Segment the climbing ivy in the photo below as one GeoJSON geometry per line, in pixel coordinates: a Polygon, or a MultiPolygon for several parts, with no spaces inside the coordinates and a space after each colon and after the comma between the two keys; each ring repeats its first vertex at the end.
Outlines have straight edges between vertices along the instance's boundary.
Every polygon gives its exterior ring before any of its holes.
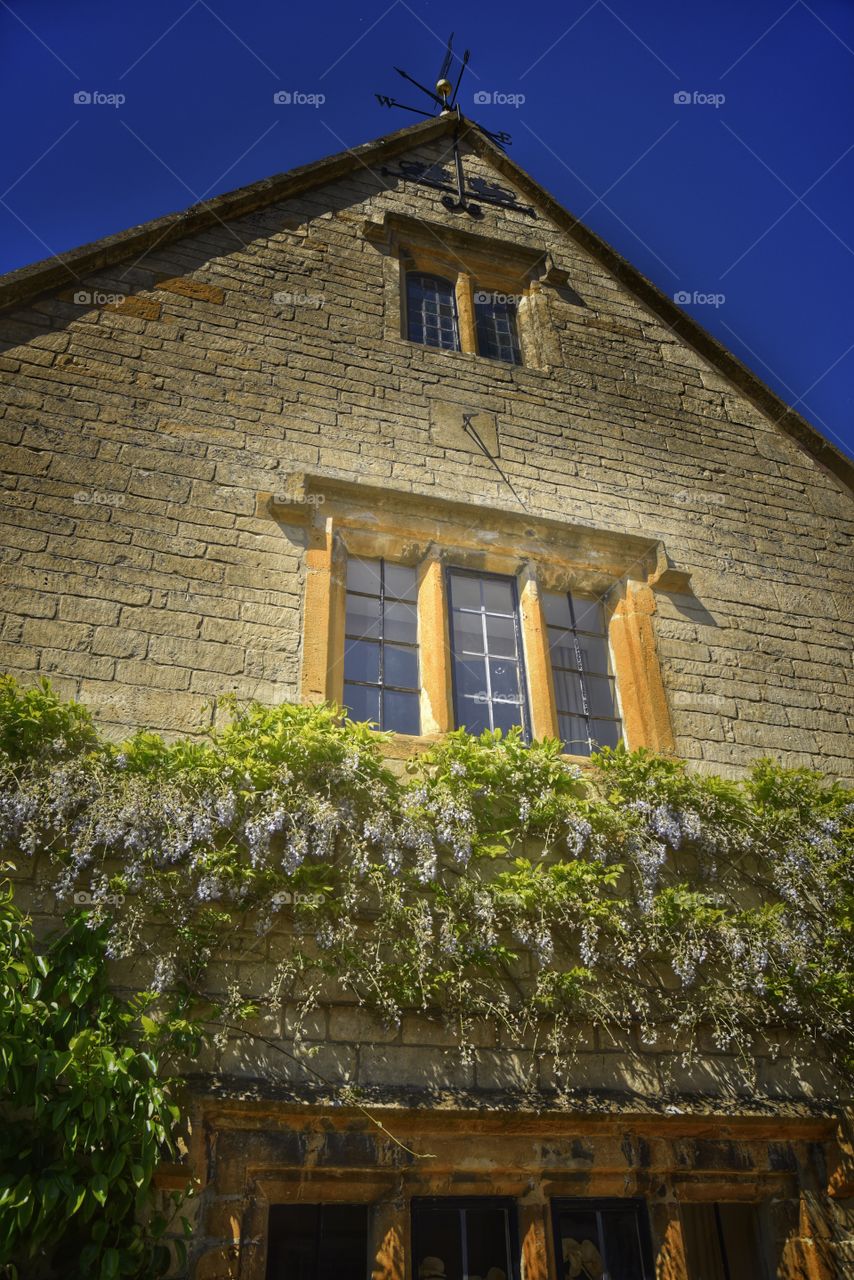
{"type": "MultiPolygon", "coordinates": [[[[583,1023],[692,1043],[700,1027],[752,1071],[755,1037],[788,1034],[807,1056],[821,1043],[840,1070],[854,1069],[854,794],[814,773],[760,762],[743,782],[703,775],[645,752],[603,751],[583,770],[565,760],[555,740],[525,745],[519,735],[453,733],[396,771],[386,761],[384,736],[328,707],[233,705],[227,723],[197,738],[168,743],[144,732],[117,746],[98,735],[85,708],[58,699],[46,684],[27,691],[0,680],[0,846],[38,891],[53,894],[59,911],[85,906],[43,975],[32,957],[41,983],[88,937],[87,982],[104,981],[97,957],[134,961],[146,991],[142,1004],[96,1017],[89,998],[60,1030],[52,1021],[66,1005],[52,993],[32,1023],[32,1038],[56,1036],[55,1058],[123,1093],[105,1110],[104,1124],[119,1124],[135,1090],[158,1089],[153,1061],[133,1038],[157,1033],[171,1048],[201,1026],[216,1046],[247,1018],[287,1000],[297,1008],[296,1028],[330,984],[392,1025],[413,1009],[447,1024],[463,1057],[474,1055],[474,1024],[488,1018],[554,1056],[558,1085],[571,1090],[574,1039],[583,1023]],[[274,970],[264,997],[251,996],[241,980],[268,942],[274,970]],[[129,1049],[128,1070],[109,1074],[103,1052],[122,1062],[129,1049]]],[[[91,1183],[142,1141],[132,1123],[96,1167],[93,1153],[51,1193],[64,1214],[86,1186],[76,1217],[101,1220],[113,1193],[100,1206],[91,1183]]],[[[171,1131],[166,1099],[153,1103],[149,1161],[171,1131]]],[[[126,1155],[116,1204],[129,1212],[151,1175],[137,1186],[126,1155]]],[[[34,1098],[71,1088],[71,1076],[52,1060],[34,1098]]],[[[37,1051],[21,1031],[4,1058],[7,1073],[37,1051]]],[[[31,1000],[28,960],[10,978],[18,1000],[31,1000]]],[[[33,1192],[32,1222],[49,1224],[42,1191],[33,1192]]],[[[8,1197],[0,1217],[7,1241],[13,1238],[8,1197]]]]}
{"type": "Polygon", "coordinates": [[[162,1275],[171,1257],[162,1238],[168,1224],[163,1214],[152,1212],[151,1181],[159,1161],[177,1153],[176,1138],[179,1115],[170,1084],[161,1080],[152,1040],[160,1039],[160,1029],[145,1016],[146,997],[129,1004],[117,1000],[107,988],[104,958],[105,926],[90,927],[83,913],[73,913],[65,929],[39,949],[30,923],[15,905],[7,881],[0,892],[0,1264],[7,1277],[44,1274],[46,1265],[62,1276],[106,1280],[119,1277],[162,1275]]]}

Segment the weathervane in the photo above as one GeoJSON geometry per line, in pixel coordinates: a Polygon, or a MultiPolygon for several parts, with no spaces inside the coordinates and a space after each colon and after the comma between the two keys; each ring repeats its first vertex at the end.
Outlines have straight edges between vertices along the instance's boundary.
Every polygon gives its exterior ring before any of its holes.
{"type": "MultiPolygon", "coordinates": [[[[481,179],[475,179],[477,190],[467,190],[457,128],[453,140],[454,175],[456,185],[427,176],[436,166],[414,161],[402,161],[398,170],[383,168],[382,173],[445,192],[442,198],[442,205],[451,212],[465,212],[474,218],[482,217],[482,203],[518,210],[535,218],[534,208],[518,204],[512,191],[481,179]]],[[[456,115],[458,122],[463,119],[457,99],[461,82],[471,56],[470,49],[464,51],[455,85],[448,77],[454,56],[452,31],[433,92],[398,66],[394,68],[398,74],[425,95],[433,105],[432,110],[426,110],[403,103],[388,95],[375,94],[380,105],[390,108],[398,108],[426,117],[456,115]]],[[[512,143],[511,134],[493,131],[473,121],[478,129],[503,149],[512,143]]]]}

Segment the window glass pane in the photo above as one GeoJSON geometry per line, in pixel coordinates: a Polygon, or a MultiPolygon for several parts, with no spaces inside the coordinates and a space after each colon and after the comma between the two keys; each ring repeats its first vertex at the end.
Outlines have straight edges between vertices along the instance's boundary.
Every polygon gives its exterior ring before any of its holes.
{"type": "Polygon", "coordinates": [[[581,678],[577,673],[567,672],[557,669],[553,672],[557,712],[561,713],[583,715],[585,710],[582,694],[581,678]]]}
{"type": "Polygon", "coordinates": [[[592,719],[590,723],[590,734],[597,747],[616,747],[622,737],[620,723],[614,720],[600,720],[592,719]]]}
{"type": "Polygon", "coordinates": [[[380,645],[376,642],[353,640],[345,640],[344,677],[346,681],[362,681],[378,683],[379,679],[380,645]]]}
{"type": "Polygon", "coordinates": [[[555,667],[566,669],[578,670],[582,661],[580,647],[574,634],[570,631],[559,630],[554,628],[548,628],[548,634],[549,644],[552,662],[555,667]]]}
{"type": "Polygon", "coordinates": [[[438,1280],[445,1277],[449,1280],[464,1280],[464,1269],[462,1251],[462,1220],[459,1210],[455,1208],[440,1209],[417,1207],[413,1209],[413,1259],[419,1280],[438,1280]]]}
{"type": "Polygon", "coordinates": [[[421,1280],[510,1280],[514,1273],[512,1254],[515,1224],[512,1220],[512,1207],[487,1202],[482,1205],[468,1201],[447,1200],[447,1204],[413,1204],[413,1252],[414,1274],[421,1280]]]}
{"type": "Polygon", "coordinates": [[[518,667],[517,663],[502,659],[490,659],[489,665],[491,693],[494,700],[506,700],[519,701],[519,694],[518,667]]]}
{"type": "Polygon", "coordinates": [[[490,1276],[490,1280],[500,1280],[496,1272],[505,1278],[511,1275],[511,1261],[508,1255],[508,1216],[506,1208],[470,1208],[466,1209],[467,1273],[470,1278],[490,1276]]]}
{"type": "Polygon", "coordinates": [[[383,706],[384,712],[382,724],[383,729],[405,734],[416,735],[420,733],[420,716],[419,697],[417,693],[404,693],[386,689],[383,695],[383,706]]]}
{"type": "MultiPolygon", "coordinates": [[[[577,638],[582,662],[582,669],[592,673],[609,674],[609,656],[607,639],[603,636],[599,637],[579,634],[577,638]]],[[[572,666],[577,665],[574,660],[572,666]]]]}
{"type": "MultiPolygon", "coordinates": [[[[716,1204],[684,1204],[681,1213],[688,1264],[692,1274],[713,1280],[765,1280],[770,1275],[763,1259],[764,1253],[756,1208],[751,1204],[720,1203],[716,1204]]],[[[770,1273],[776,1274],[776,1267],[772,1265],[770,1273]]]]}
{"type": "Polygon", "coordinates": [[[513,726],[523,726],[521,703],[497,702],[492,705],[493,719],[493,727],[502,729],[505,733],[513,726]]]}
{"type": "Polygon", "coordinates": [[[489,707],[487,702],[470,698],[461,697],[458,702],[458,713],[457,717],[458,727],[464,728],[473,735],[477,735],[490,728],[489,707]]]}
{"type": "Polygon", "coordinates": [[[511,582],[492,578],[485,578],[482,583],[485,608],[487,612],[514,616],[514,594],[511,582]]]}
{"type": "Polygon", "coordinates": [[[352,685],[345,682],[344,689],[344,703],[350,717],[353,721],[371,721],[379,723],[380,713],[380,692],[378,688],[372,688],[365,686],[352,685]]]}
{"type": "Polygon", "coordinates": [[[496,656],[515,658],[517,654],[516,637],[516,625],[514,617],[501,617],[493,615],[486,615],[486,627],[489,640],[489,651],[496,656]]]}
{"type": "Polygon", "coordinates": [[[458,350],[459,346],[455,293],[453,283],[438,276],[409,272],[407,276],[407,327],[410,340],[435,347],[458,350]]]}
{"type": "Polygon", "coordinates": [[[414,601],[416,597],[416,572],[414,568],[406,566],[391,564],[387,562],[384,565],[384,583],[386,595],[393,598],[414,601]]]}
{"type": "Polygon", "coordinates": [[[450,576],[452,589],[451,600],[453,608],[458,609],[466,608],[480,610],[482,605],[481,586],[481,579],[471,575],[452,572],[450,576]]]}
{"type": "Polygon", "coordinates": [[[613,690],[614,682],[608,677],[584,676],[584,682],[589,704],[589,714],[595,717],[610,717],[616,715],[615,699],[613,690]]]}
{"type": "Polygon", "coordinates": [[[638,1214],[630,1210],[611,1210],[602,1214],[603,1241],[607,1271],[612,1280],[641,1280],[644,1274],[638,1226],[638,1214]]]}
{"type": "Polygon", "coordinates": [[[484,636],[483,613],[455,611],[452,617],[452,625],[454,636],[454,647],[459,652],[483,653],[485,642],[484,636]]]}
{"type": "Polygon", "coordinates": [[[414,644],[417,639],[417,611],[414,605],[405,603],[387,602],[385,606],[383,635],[385,640],[414,644]]]}
{"type": "Polygon", "coordinates": [[[571,628],[572,622],[568,596],[563,593],[546,592],[542,594],[542,602],[547,621],[550,625],[571,628]]]}
{"type": "Polygon", "coordinates": [[[549,625],[548,634],[560,734],[566,750],[573,754],[588,755],[592,749],[589,740],[600,746],[614,746],[621,738],[615,682],[610,673],[607,634],[588,634],[578,628],[583,625],[595,631],[605,627],[605,616],[601,602],[591,597],[572,596],[572,609],[568,597],[561,598],[557,593],[548,593],[543,597],[544,609],[551,618],[563,620],[574,615],[575,626],[549,625]]]}
{"type": "Polygon", "coordinates": [[[590,748],[588,742],[589,732],[586,720],[580,717],[558,715],[559,735],[564,745],[565,751],[570,754],[585,756],[590,755],[590,748]]]}
{"type": "Polygon", "coordinates": [[[572,632],[549,628],[549,643],[553,665],[574,670],[580,669],[584,671],[607,675],[609,671],[609,660],[608,647],[606,638],[579,634],[574,637],[572,632]]]}
{"type": "Polygon", "coordinates": [[[483,356],[512,363],[521,363],[521,358],[517,331],[515,302],[504,295],[477,290],[475,294],[475,315],[478,338],[478,351],[483,356]]]}
{"type": "MultiPolygon", "coordinates": [[[[651,1280],[651,1262],[649,1253],[645,1207],[640,1202],[591,1201],[574,1202],[564,1208],[558,1201],[554,1215],[557,1253],[562,1266],[560,1276],[607,1280],[651,1280]]],[[[705,1272],[696,1272],[696,1278],[706,1280],[705,1272]]]]}
{"type": "Polygon", "coordinates": [[[417,607],[415,603],[415,570],[411,567],[389,564],[382,560],[370,561],[352,557],[347,564],[347,582],[373,594],[367,595],[347,591],[344,651],[344,702],[353,719],[376,722],[382,727],[405,733],[420,733],[420,707],[417,638],[417,607]],[[408,697],[388,698],[389,686],[400,691],[412,691],[408,697]],[[377,686],[373,689],[361,688],[357,682],[377,686]]]}
{"type": "Polygon", "coordinates": [[[350,557],[347,561],[347,571],[346,580],[348,589],[373,595],[379,595],[381,582],[381,560],[366,560],[350,557]]]}
{"type": "Polygon", "coordinates": [[[575,625],[578,630],[605,634],[603,603],[598,598],[579,596],[572,593],[572,603],[575,616],[575,625]]]}
{"type": "Polygon", "coordinates": [[[266,1280],[364,1280],[368,1261],[367,1209],[360,1205],[273,1205],[269,1214],[266,1280]]]}
{"type": "Polygon", "coordinates": [[[380,638],[380,600],[376,598],[353,595],[348,592],[346,602],[346,617],[345,630],[347,634],[356,637],[363,637],[380,638]]]}
{"type": "Polygon", "coordinates": [[[558,1234],[560,1245],[560,1256],[564,1269],[562,1275],[574,1277],[595,1277],[600,1280],[604,1271],[597,1213],[576,1211],[571,1213],[561,1213],[558,1222],[558,1234]]]}
{"type": "Polygon", "coordinates": [[[487,692],[486,665],[485,660],[472,657],[456,659],[455,666],[456,685],[458,694],[463,697],[477,695],[486,700],[487,692]]]}
{"type": "Polygon", "coordinates": [[[517,639],[518,616],[514,579],[487,575],[479,576],[450,571],[450,633],[454,670],[457,726],[466,726],[470,732],[479,732],[484,728],[521,724],[527,733],[526,701],[524,689],[524,674],[517,639]],[[484,703],[483,709],[476,711],[470,704],[471,698],[484,703]],[[463,610],[460,606],[461,597],[470,608],[463,610]],[[486,661],[479,658],[478,654],[484,654],[486,661]]]}
{"type": "Polygon", "coordinates": [[[418,689],[418,670],[417,651],[413,648],[400,648],[387,644],[384,647],[384,685],[401,688],[418,689]]]}

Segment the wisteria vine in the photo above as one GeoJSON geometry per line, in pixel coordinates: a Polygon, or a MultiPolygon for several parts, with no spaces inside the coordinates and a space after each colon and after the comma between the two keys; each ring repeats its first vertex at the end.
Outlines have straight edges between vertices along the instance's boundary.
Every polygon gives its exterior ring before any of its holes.
{"type": "Polygon", "coordinates": [[[165,1008],[217,1007],[223,1023],[286,999],[306,1015],[330,984],[392,1025],[411,1010],[445,1021],[465,1058],[475,1053],[473,1027],[487,1018],[555,1056],[557,1077],[571,1084],[572,1046],[580,1024],[637,1031],[642,1043],[666,1028],[675,1042],[694,1044],[701,1028],[750,1067],[755,1036],[786,1034],[807,1054],[820,1042],[841,1070],[854,1068],[854,793],[805,770],[786,771],[765,760],[741,783],[690,772],[680,763],[641,752],[603,751],[583,771],[562,758],[557,741],[525,745],[518,736],[451,734],[396,773],[383,756],[384,736],[328,707],[236,705],[229,723],[203,737],[170,743],[144,732],[117,746],[99,735],[84,707],[62,702],[45,686],[24,690],[7,677],[0,682],[0,846],[23,873],[31,862],[59,912],[85,901],[93,925],[105,926],[113,959],[133,957],[165,1008]],[[262,1001],[242,990],[239,976],[269,937],[276,972],[262,1001]],[[213,963],[231,976],[217,987],[209,977],[213,963]]]}

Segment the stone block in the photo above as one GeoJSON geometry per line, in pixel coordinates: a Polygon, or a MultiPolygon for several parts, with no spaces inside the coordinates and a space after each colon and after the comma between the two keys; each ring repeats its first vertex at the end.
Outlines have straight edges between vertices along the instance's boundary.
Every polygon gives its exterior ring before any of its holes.
{"type": "Polygon", "coordinates": [[[194,300],[201,300],[218,305],[222,304],[225,299],[225,292],[221,287],[208,284],[185,277],[168,277],[157,281],[156,288],[161,291],[165,291],[194,300]]]}
{"type": "Polygon", "coordinates": [[[162,309],[159,303],[151,299],[139,296],[130,296],[119,302],[107,304],[108,309],[117,313],[131,316],[145,320],[160,320],[162,309]]]}
{"type": "Polygon", "coordinates": [[[339,1041],[353,1044],[362,1043],[372,1044],[377,1043],[386,1044],[398,1040],[400,1036],[400,1028],[394,1025],[384,1026],[380,1019],[371,1011],[357,1006],[341,1005],[332,1005],[328,1012],[328,1036],[331,1041],[339,1041]]]}
{"type": "Polygon", "coordinates": [[[467,410],[465,405],[440,401],[430,401],[430,439],[433,444],[468,453],[483,453],[478,439],[493,458],[499,457],[499,440],[495,414],[467,410]]]}
{"type": "Polygon", "coordinates": [[[385,1045],[363,1045],[359,1054],[358,1083],[367,1086],[390,1086],[419,1089],[471,1088],[474,1083],[474,1065],[460,1062],[450,1051],[434,1048],[426,1051],[420,1047],[385,1045]]]}

